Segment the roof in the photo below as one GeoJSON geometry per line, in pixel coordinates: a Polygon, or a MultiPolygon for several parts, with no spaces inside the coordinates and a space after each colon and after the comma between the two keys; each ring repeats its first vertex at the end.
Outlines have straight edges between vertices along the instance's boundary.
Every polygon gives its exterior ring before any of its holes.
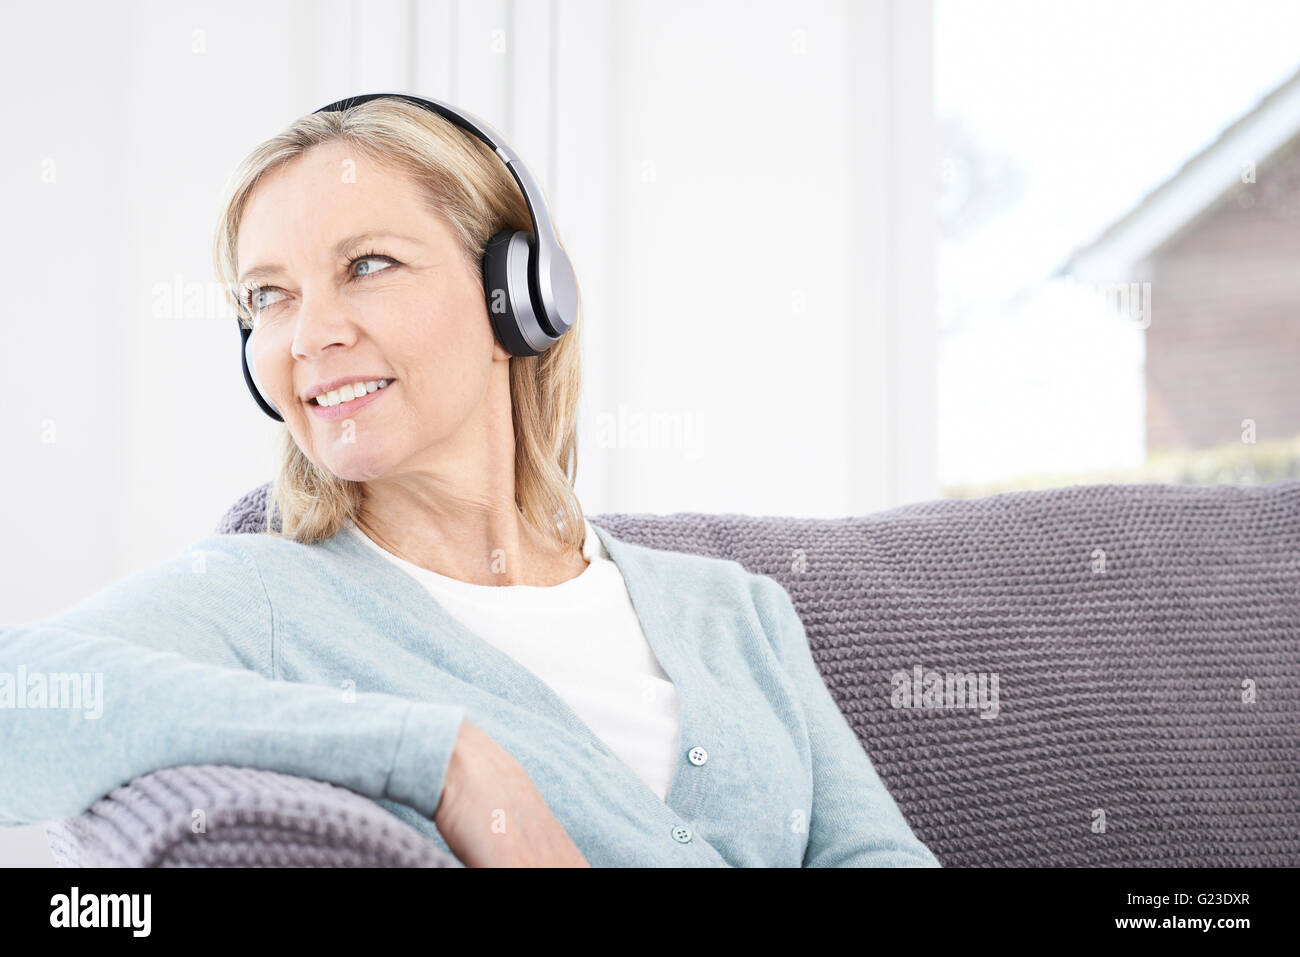
{"type": "Polygon", "coordinates": [[[1071,275],[1087,281],[1108,280],[1132,275],[1133,267],[1149,258],[1240,182],[1243,161],[1254,160],[1259,168],[1300,133],[1300,74],[1299,70],[1218,135],[1215,140],[1185,162],[1179,170],[1145,196],[1138,204],[1094,239],[1073,251],[1052,275],[1071,275]]]}

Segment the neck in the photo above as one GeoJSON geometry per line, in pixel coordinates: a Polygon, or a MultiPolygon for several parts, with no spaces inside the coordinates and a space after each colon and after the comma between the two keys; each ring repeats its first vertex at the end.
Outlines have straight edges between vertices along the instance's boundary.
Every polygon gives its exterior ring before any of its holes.
{"type": "Polygon", "coordinates": [[[567,581],[581,573],[589,563],[581,553],[559,548],[554,541],[531,524],[513,503],[513,491],[509,504],[446,507],[406,495],[393,495],[368,483],[366,496],[356,522],[359,529],[388,552],[429,571],[470,584],[492,586],[525,585],[547,587],[567,581]]]}
{"type": "Polygon", "coordinates": [[[356,523],[363,533],[387,551],[419,567],[470,584],[496,586],[530,585],[551,586],[579,575],[588,565],[580,551],[561,548],[552,537],[528,522],[516,504],[515,470],[516,458],[507,364],[501,361],[494,370],[493,386],[474,414],[456,434],[376,478],[363,482],[363,501],[356,523]]]}

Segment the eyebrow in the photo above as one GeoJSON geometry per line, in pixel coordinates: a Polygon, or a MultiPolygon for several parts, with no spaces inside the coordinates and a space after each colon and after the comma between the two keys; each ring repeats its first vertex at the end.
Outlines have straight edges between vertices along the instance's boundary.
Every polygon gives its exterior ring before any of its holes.
{"type": "MultiPolygon", "coordinates": [[[[397,239],[416,244],[423,244],[423,240],[401,234],[378,230],[369,230],[340,239],[334,246],[334,254],[341,257],[350,248],[363,242],[373,241],[381,239],[397,239]]],[[[243,271],[237,280],[237,284],[244,284],[251,276],[268,277],[286,273],[285,267],[277,263],[257,264],[243,271]]]]}

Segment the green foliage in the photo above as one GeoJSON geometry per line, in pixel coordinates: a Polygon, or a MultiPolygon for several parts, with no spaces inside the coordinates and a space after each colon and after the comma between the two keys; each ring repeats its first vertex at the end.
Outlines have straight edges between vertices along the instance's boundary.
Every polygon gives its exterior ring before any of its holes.
{"type": "Polygon", "coordinates": [[[1149,454],[1145,465],[1134,469],[1028,475],[986,484],[960,483],[943,488],[943,496],[949,498],[971,498],[1013,490],[1053,488],[1072,485],[1117,483],[1226,484],[1253,485],[1300,477],[1300,433],[1290,438],[1251,443],[1233,442],[1210,448],[1195,450],[1162,450],[1149,454]]]}

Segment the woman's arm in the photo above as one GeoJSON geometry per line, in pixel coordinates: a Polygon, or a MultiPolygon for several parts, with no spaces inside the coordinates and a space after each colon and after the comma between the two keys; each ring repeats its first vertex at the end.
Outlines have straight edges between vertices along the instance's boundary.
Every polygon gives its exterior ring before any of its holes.
{"type": "Polygon", "coordinates": [[[766,632],[770,635],[786,669],[796,684],[807,720],[812,759],[813,797],[804,867],[826,867],[941,866],[930,850],[916,838],[823,680],[812,657],[804,627],[785,588],[769,576],[759,576],[768,598],[756,604],[766,632]]]}
{"type": "Polygon", "coordinates": [[[223,764],[275,770],[332,782],[376,799],[385,798],[411,806],[432,819],[441,797],[446,771],[466,709],[461,705],[418,702],[385,694],[361,692],[346,696],[338,689],[272,680],[272,619],[269,601],[252,558],[231,536],[210,536],[176,559],[132,575],[59,614],[33,623],[0,628],[0,825],[19,825],[78,815],[115,787],[159,768],[188,764],[223,764]]]}

